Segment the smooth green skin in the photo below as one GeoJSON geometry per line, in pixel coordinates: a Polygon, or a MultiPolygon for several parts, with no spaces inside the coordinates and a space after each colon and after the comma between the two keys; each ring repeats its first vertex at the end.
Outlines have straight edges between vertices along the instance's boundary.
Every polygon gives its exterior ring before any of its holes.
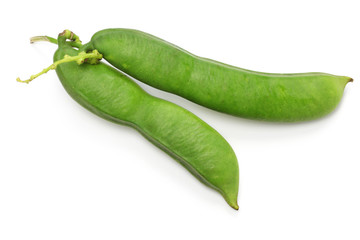
{"type": "Polygon", "coordinates": [[[156,88],[179,95],[189,100],[209,108],[222,112],[246,118],[271,121],[291,122],[313,120],[326,115],[335,109],[341,99],[345,85],[353,79],[348,77],[338,76],[322,73],[276,74],[262,73],[239,68],[196,56],[168,42],[143,32],[130,29],[107,29],[95,33],[89,43],[83,47],[87,50],[97,49],[110,64],[139,80],[156,88]]]}
{"type": "MultiPolygon", "coordinates": [[[[101,63],[95,65],[85,64],[79,65],[72,62],[60,64],[56,69],[57,74],[66,90],[73,99],[92,112],[103,118],[119,124],[123,124],[133,127],[154,144],[177,160],[196,177],[208,186],[220,192],[231,207],[238,209],[237,201],[239,177],[239,172],[237,159],[233,150],[226,140],[215,130],[199,118],[190,112],[172,103],[152,96],[147,93],[128,77],[108,65],[101,63]]],[[[72,56],[78,55],[78,51],[67,45],[63,39],[59,38],[59,47],[54,56],[54,62],[63,58],[65,54],[72,56]]]]}

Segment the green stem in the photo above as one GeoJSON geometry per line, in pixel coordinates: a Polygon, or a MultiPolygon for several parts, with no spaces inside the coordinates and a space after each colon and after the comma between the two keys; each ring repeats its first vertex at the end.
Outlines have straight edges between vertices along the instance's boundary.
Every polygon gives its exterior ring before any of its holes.
{"type": "MultiPolygon", "coordinates": [[[[35,36],[31,38],[30,39],[30,43],[33,43],[41,41],[46,41],[54,44],[58,44],[58,43],[57,39],[53,38],[49,36],[35,36]]],[[[72,40],[67,42],[73,47],[80,48],[82,45],[80,40],[76,41],[72,40]]]]}
{"type": "Polygon", "coordinates": [[[80,52],[77,56],[73,56],[65,55],[64,58],[55,62],[48,67],[44,69],[39,73],[31,76],[29,79],[25,80],[20,80],[20,78],[15,79],[19,82],[26,83],[32,82],[31,81],[43,74],[46,73],[51,70],[56,69],[56,68],[59,64],[76,61],[79,65],[87,61],[92,64],[96,64],[98,60],[102,59],[102,55],[96,50],[95,50],[90,53],[80,52]]]}
{"type": "Polygon", "coordinates": [[[55,44],[59,43],[57,41],[57,39],[47,36],[35,36],[31,38],[30,37],[30,42],[31,44],[39,41],[47,41],[55,44]]]}

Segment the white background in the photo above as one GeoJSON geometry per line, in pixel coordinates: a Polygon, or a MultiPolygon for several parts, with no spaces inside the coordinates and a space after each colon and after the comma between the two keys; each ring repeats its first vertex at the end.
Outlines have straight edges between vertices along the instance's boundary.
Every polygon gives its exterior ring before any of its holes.
{"type": "Polygon", "coordinates": [[[360,240],[360,158],[359,154],[360,116],[360,16],[358,0],[324,1],[309,0],[293,1],[284,0],[212,1],[83,1],[14,1],[1,2],[1,56],[0,107],[0,240],[37,240],[146,239],[328,239],[360,240]],[[86,43],[96,31],[110,27],[134,28],[153,34],[198,55],[241,67],[266,72],[306,72],[317,71],[353,77],[355,81],[347,85],[341,104],[331,115],[316,121],[293,124],[268,123],[241,119],[212,111],[170,94],[165,93],[141,84],[148,92],[176,103],[192,111],[221,133],[232,146],[238,157],[240,168],[239,212],[231,209],[218,193],[201,184],[175,161],[147,141],[133,129],[104,121],[81,107],[69,97],[60,84],[54,71],[40,77],[28,85],[16,83],[16,77],[26,78],[51,64],[56,46],[48,43],[29,44],[29,37],[36,35],[55,36],[66,28],[71,29],[86,43]]]}

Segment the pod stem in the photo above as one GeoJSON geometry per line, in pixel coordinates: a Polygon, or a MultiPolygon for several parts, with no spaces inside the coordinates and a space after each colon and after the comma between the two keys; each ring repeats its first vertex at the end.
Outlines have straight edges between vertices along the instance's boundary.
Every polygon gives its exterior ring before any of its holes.
{"type": "MultiPolygon", "coordinates": [[[[77,35],[68,30],[64,30],[61,34],[66,37],[64,38],[71,40],[67,42],[70,44],[70,46],[78,48],[82,47],[82,43],[77,35]],[[72,33],[73,35],[70,34],[72,33]]],[[[30,42],[31,44],[36,42],[43,41],[49,42],[54,44],[58,45],[58,43],[57,39],[44,35],[46,36],[35,36],[30,38],[30,42]]]]}
{"type": "MultiPolygon", "coordinates": [[[[48,67],[44,69],[40,72],[38,74],[32,75],[29,79],[25,80],[21,80],[20,78],[15,79],[19,82],[26,83],[32,82],[31,81],[43,74],[48,72],[48,71],[56,69],[56,68],[59,64],[71,62],[77,62],[79,65],[85,62],[85,61],[91,64],[96,64],[101,58],[102,60],[102,54],[101,54],[96,50],[91,51],[93,52],[88,53],[84,52],[80,52],[78,55],[74,56],[65,55],[64,58],[57,61],[52,64],[48,67]]],[[[38,40],[41,41],[43,40],[38,40]]]]}
{"type": "Polygon", "coordinates": [[[58,44],[57,39],[47,36],[35,36],[30,38],[30,42],[31,44],[36,42],[43,41],[52,42],[50,43],[58,44]]]}

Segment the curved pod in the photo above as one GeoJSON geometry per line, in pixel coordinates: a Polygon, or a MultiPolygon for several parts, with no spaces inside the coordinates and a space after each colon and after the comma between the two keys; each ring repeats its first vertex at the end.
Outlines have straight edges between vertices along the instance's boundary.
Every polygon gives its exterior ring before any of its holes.
{"type": "MultiPolygon", "coordinates": [[[[172,156],[196,177],[208,186],[220,192],[231,207],[238,209],[237,201],[239,174],[237,159],[231,147],[219,133],[203,121],[190,112],[174,104],[152,96],[148,94],[129,78],[111,67],[102,63],[94,65],[87,64],[79,65],[72,62],[60,64],[56,69],[57,74],[66,90],[72,98],[87,109],[101,117],[116,123],[123,124],[133,127],[154,144],[172,156]]],[[[59,47],[54,56],[54,61],[62,59],[65,55],[76,56],[79,52],[59,40],[59,47]]]]}
{"type": "Polygon", "coordinates": [[[273,121],[293,122],[310,120],[322,117],[335,109],[341,99],[345,85],[353,79],[348,77],[338,76],[322,73],[276,74],[257,72],[239,68],[196,56],[170,43],[146,33],[130,29],[107,29],[95,33],[89,43],[84,46],[85,50],[97,49],[104,57],[112,65],[137,79],[156,88],[176,94],[201,105],[218,111],[246,118],[273,121]]]}

